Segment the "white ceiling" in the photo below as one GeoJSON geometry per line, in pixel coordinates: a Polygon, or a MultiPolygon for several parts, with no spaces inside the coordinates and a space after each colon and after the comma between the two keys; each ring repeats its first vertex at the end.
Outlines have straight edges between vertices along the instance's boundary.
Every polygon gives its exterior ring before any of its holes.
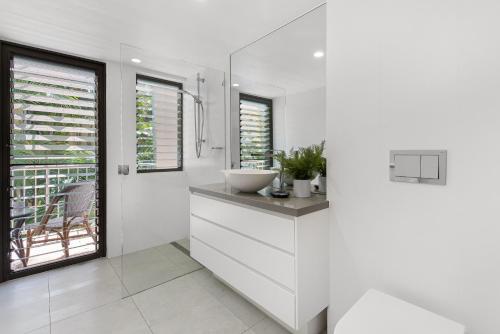
{"type": "Polygon", "coordinates": [[[225,70],[229,53],[286,23],[325,1],[323,0],[138,0],[0,0],[0,38],[93,58],[105,60],[120,60],[120,43],[129,44],[172,59],[182,59],[191,62],[225,70]]]}
{"type": "Polygon", "coordinates": [[[326,80],[326,58],[316,58],[312,55],[317,51],[326,52],[326,6],[321,6],[256,42],[232,54],[231,59],[232,83],[238,83],[241,91],[261,96],[272,97],[299,93],[325,86],[326,80]]]}

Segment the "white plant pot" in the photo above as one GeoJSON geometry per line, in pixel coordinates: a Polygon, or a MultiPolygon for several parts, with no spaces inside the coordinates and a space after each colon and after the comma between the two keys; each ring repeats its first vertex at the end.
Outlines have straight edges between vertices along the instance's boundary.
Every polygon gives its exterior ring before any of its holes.
{"type": "Polygon", "coordinates": [[[322,176],[319,176],[318,182],[319,180],[318,187],[320,189],[318,189],[320,193],[326,193],[327,186],[326,182],[327,178],[322,176]]]}
{"type": "Polygon", "coordinates": [[[294,180],[293,183],[293,190],[294,196],[300,198],[304,198],[311,197],[311,181],[309,180],[294,180]]]}

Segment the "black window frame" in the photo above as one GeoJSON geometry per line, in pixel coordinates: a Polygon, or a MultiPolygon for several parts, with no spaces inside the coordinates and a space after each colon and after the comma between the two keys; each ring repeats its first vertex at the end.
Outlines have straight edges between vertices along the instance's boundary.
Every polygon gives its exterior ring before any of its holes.
{"type": "Polygon", "coordinates": [[[97,252],[37,266],[14,272],[10,270],[10,264],[7,258],[10,246],[9,223],[2,223],[0,227],[0,244],[1,248],[0,259],[0,282],[34,274],[106,256],[107,251],[106,212],[106,101],[106,63],[93,60],[11,42],[0,40],[0,155],[0,222],[6,222],[10,221],[10,135],[10,102],[11,97],[10,84],[10,61],[15,56],[23,56],[49,62],[88,69],[94,71],[97,78],[97,91],[99,98],[97,103],[98,113],[97,117],[98,127],[98,142],[97,167],[99,172],[96,184],[99,203],[98,215],[99,219],[99,246],[97,252]]]}
{"type": "MultiPolygon", "coordinates": [[[[140,174],[160,172],[178,172],[183,171],[184,142],[184,135],[183,131],[184,121],[184,113],[183,94],[180,92],[181,96],[180,104],[181,110],[179,119],[180,121],[180,132],[179,134],[181,139],[180,144],[180,152],[179,167],[175,168],[167,168],[147,169],[139,170],[137,167],[137,131],[136,134],[136,173],[140,174]]],[[[171,86],[175,86],[182,90],[183,90],[183,84],[179,82],[169,80],[142,74],[137,73],[135,82],[137,87],[137,82],[141,79],[171,86]]],[[[136,131],[137,129],[137,104],[136,107],[136,111],[135,115],[136,119],[136,131]]],[[[136,92],[136,99],[137,97],[137,90],[136,92]]]]}
{"type": "Polygon", "coordinates": [[[240,123],[241,111],[241,101],[244,100],[264,104],[269,107],[270,123],[269,121],[270,131],[270,144],[271,150],[269,160],[270,165],[270,169],[274,167],[274,160],[272,154],[274,152],[273,131],[274,126],[273,111],[273,99],[249,94],[245,93],[239,93],[238,116],[239,120],[238,125],[239,137],[239,141],[238,145],[239,149],[239,153],[240,169],[241,167],[241,127],[240,123]]]}

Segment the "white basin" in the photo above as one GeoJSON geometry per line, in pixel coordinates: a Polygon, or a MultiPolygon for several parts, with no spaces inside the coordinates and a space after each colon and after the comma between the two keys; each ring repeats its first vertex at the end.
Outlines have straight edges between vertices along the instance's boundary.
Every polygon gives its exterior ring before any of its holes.
{"type": "Polygon", "coordinates": [[[278,174],[278,172],[269,170],[240,169],[239,169],[232,169],[228,170],[223,170],[226,178],[226,182],[235,188],[243,192],[256,192],[262,189],[271,184],[274,179],[278,174]]]}

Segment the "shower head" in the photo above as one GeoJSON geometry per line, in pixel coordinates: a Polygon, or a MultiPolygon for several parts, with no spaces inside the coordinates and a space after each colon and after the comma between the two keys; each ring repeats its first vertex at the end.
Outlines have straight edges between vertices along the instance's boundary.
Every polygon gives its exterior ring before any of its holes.
{"type": "Polygon", "coordinates": [[[199,96],[196,95],[186,90],[182,89],[178,89],[178,92],[189,95],[190,96],[194,99],[196,103],[202,103],[202,102],[199,96]]]}
{"type": "Polygon", "coordinates": [[[200,77],[200,73],[197,73],[197,78],[196,76],[197,84],[197,94],[192,93],[189,91],[183,89],[177,88],[175,88],[176,91],[180,93],[186,94],[192,97],[197,104],[202,104],[202,101],[200,97],[200,83],[204,83],[205,82],[205,78],[200,77]]]}

